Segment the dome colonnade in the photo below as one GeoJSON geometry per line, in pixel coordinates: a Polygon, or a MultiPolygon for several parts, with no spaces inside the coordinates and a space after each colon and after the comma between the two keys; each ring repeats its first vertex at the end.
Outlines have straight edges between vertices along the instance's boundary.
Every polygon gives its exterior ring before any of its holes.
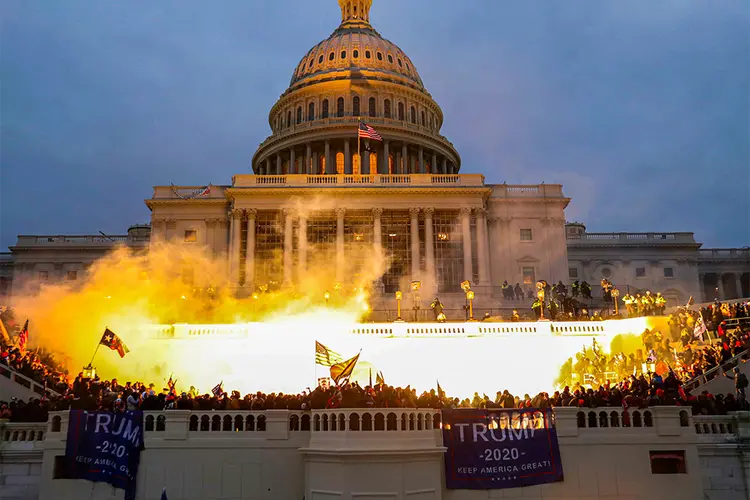
{"type": "Polygon", "coordinates": [[[417,71],[409,57],[396,45],[380,36],[369,23],[369,10],[373,0],[339,0],[342,14],[342,23],[329,37],[309,50],[296,67],[289,86],[268,114],[272,134],[259,147],[253,158],[253,172],[260,175],[306,174],[310,175],[337,174],[404,174],[427,173],[440,174],[459,173],[460,157],[452,144],[440,134],[443,118],[443,112],[425,88],[417,71]],[[358,149],[358,124],[361,120],[374,127],[382,137],[382,142],[363,139],[358,149]]]}

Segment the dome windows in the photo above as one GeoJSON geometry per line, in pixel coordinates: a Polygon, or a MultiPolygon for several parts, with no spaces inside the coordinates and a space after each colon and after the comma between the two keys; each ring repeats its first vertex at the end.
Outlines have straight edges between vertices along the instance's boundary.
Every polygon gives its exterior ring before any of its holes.
{"type": "Polygon", "coordinates": [[[378,52],[377,55],[377,59],[378,61],[382,61],[383,60],[383,56],[381,52],[378,52]]]}
{"type": "Polygon", "coordinates": [[[397,60],[397,62],[399,67],[402,67],[403,66],[402,61],[399,57],[397,60]]]}
{"type": "Polygon", "coordinates": [[[290,109],[287,113],[286,125],[287,127],[291,126],[292,120],[292,114],[290,109]]]}
{"type": "Polygon", "coordinates": [[[416,110],[414,106],[411,106],[410,111],[410,119],[411,123],[415,124],[417,123],[416,114],[416,110]]]}
{"type": "Polygon", "coordinates": [[[344,115],[344,98],[340,96],[337,100],[337,116],[339,117],[343,117],[344,115]]]}
{"type": "Polygon", "coordinates": [[[296,123],[299,124],[302,122],[302,107],[300,106],[298,106],[297,110],[296,119],[296,123]]]}
{"type": "Polygon", "coordinates": [[[388,54],[388,62],[392,64],[393,64],[393,59],[392,55],[388,54]]]}
{"type": "Polygon", "coordinates": [[[359,53],[357,49],[353,50],[353,54],[352,54],[355,59],[359,57],[359,53]]]}
{"type": "Polygon", "coordinates": [[[324,57],[321,53],[320,57],[319,55],[318,64],[322,64],[323,62],[324,57]]]}
{"type": "Polygon", "coordinates": [[[333,52],[332,51],[329,55],[329,61],[333,61],[335,58],[335,53],[333,52]]]}
{"type": "Polygon", "coordinates": [[[329,103],[328,99],[324,99],[322,103],[322,105],[321,118],[325,119],[329,117],[329,103]]]}
{"type": "Polygon", "coordinates": [[[355,116],[360,116],[360,99],[358,96],[354,96],[352,102],[352,115],[355,116]]]}
{"type": "Polygon", "coordinates": [[[343,50],[341,53],[341,59],[346,59],[347,52],[345,51],[347,50],[343,50]]]}
{"type": "MultiPolygon", "coordinates": [[[[309,68],[312,68],[313,66],[314,60],[312,57],[309,61],[309,68]]],[[[304,65],[303,68],[304,70],[304,65]]]]}
{"type": "Polygon", "coordinates": [[[376,116],[376,99],[372,96],[369,100],[368,111],[368,115],[372,117],[376,116]]]}
{"type": "Polygon", "coordinates": [[[313,121],[315,118],[315,107],[314,103],[310,102],[308,108],[308,121],[313,121]]]}
{"type": "Polygon", "coordinates": [[[385,99],[384,102],[384,116],[387,118],[391,118],[391,103],[390,99],[385,99]]]}
{"type": "Polygon", "coordinates": [[[425,127],[426,125],[426,120],[424,111],[421,111],[421,123],[422,127],[425,127]]]}
{"type": "Polygon", "coordinates": [[[399,101],[398,106],[398,119],[402,121],[406,120],[405,119],[405,110],[404,103],[399,101]]]}
{"type": "Polygon", "coordinates": [[[366,50],[365,53],[365,57],[366,59],[370,59],[371,58],[371,54],[370,50],[366,50]]]}

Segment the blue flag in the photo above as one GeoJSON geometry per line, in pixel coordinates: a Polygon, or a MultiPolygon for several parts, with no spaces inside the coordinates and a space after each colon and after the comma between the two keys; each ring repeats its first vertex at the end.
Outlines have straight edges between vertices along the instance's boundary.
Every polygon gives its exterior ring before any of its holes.
{"type": "Polygon", "coordinates": [[[136,480],[141,451],[143,447],[143,415],[142,411],[115,412],[71,410],[66,445],[67,479],[84,479],[96,482],[106,482],[116,488],[125,489],[125,500],[135,499],[136,480]]]}
{"type": "Polygon", "coordinates": [[[167,500],[166,488],[164,488],[161,496],[161,500],[167,500]]]}

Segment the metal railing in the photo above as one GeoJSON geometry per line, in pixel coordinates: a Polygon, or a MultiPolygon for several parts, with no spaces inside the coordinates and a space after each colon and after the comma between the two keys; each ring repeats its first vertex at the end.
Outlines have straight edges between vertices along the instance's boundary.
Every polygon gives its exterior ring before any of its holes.
{"type": "Polygon", "coordinates": [[[683,390],[688,391],[694,390],[714,379],[723,373],[746,361],[750,356],[750,350],[745,350],[724,362],[708,370],[704,373],[689,380],[683,384],[683,390]]]}
{"type": "Polygon", "coordinates": [[[46,393],[52,396],[60,396],[60,394],[53,390],[43,385],[24,375],[17,372],[10,367],[0,362],[0,375],[11,380],[13,382],[33,391],[41,396],[46,393]]]}

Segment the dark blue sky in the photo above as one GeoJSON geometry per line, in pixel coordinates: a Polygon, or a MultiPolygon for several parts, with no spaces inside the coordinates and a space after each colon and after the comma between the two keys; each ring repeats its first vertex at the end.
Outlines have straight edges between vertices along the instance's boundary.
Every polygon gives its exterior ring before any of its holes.
{"type": "MultiPolygon", "coordinates": [[[[746,0],[590,0],[586,1],[374,0],[371,16],[377,30],[408,53],[446,116],[443,132],[461,152],[464,173],[483,173],[491,183],[563,183],[566,194],[573,198],[567,219],[585,222],[590,231],[693,231],[706,246],[745,246],[750,244],[750,67],[749,12],[746,0]]],[[[0,5],[1,41],[0,245],[14,244],[16,234],[123,233],[129,224],[149,221],[143,200],[151,195],[151,186],[173,183],[190,185],[229,184],[233,174],[247,172],[254,149],[268,135],[267,112],[285,88],[302,54],[336,28],[341,16],[336,0],[160,0],[99,1],[5,0],[0,5]]]]}

